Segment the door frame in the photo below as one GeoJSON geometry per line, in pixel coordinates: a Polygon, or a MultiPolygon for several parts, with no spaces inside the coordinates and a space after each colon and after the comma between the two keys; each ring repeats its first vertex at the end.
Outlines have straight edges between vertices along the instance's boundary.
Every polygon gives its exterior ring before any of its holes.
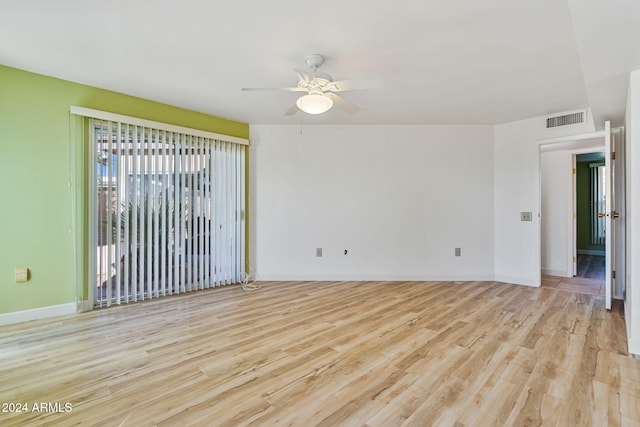
{"type": "MultiPolygon", "coordinates": [[[[542,233],[541,218],[542,196],[542,165],[541,158],[544,147],[566,145],[570,154],[574,157],[576,151],[592,152],[604,149],[605,128],[601,130],[589,133],[564,136],[538,140],[538,192],[537,196],[538,220],[535,224],[536,226],[536,237],[537,249],[534,253],[534,265],[536,273],[536,282],[538,287],[541,286],[542,258],[542,233]],[[601,140],[601,144],[593,145],[593,140],[601,140]]],[[[572,252],[571,245],[574,245],[575,234],[570,227],[568,237],[572,241],[568,242],[569,248],[572,252]]],[[[575,198],[575,193],[573,187],[571,190],[573,194],[572,198],[575,198]]],[[[573,202],[569,200],[571,208],[573,210],[573,202]]],[[[567,221],[574,221],[570,217],[567,221]]]]}
{"type": "MultiPolygon", "coordinates": [[[[624,299],[624,290],[626,286],[624,276],[626,267],[625,262],[626,258],[624,236],[620,239],[626,227],[625,220],[625,212],[624,165],[626,154],[624,148],[626,133],[624,127],[617,127],[609,129],[609,135],[614,137],[611,142],[617,154],[615,161],[617,170],[615,179],[613,183],[617,196],[616,205],[611,207],[611,211],[618,210],[621,214],[614,231],[616,242],[610,247],[611,265],[617,270],[616,280],[614,279],[609,291],[613,298],[624,299]]],[[[579,146],[587,141],[602,138],[604,143],[607,128],[595,132],[538,140],[538,198],[537,202],[538,218],[540,218],[542,193],[541,176],[541,155],[543,146],[558,144],[576,144],[578,147],[573,147],[568,151],[580,150],[587,148],[586,143],[583,147],[579,146]]],[[[537,240],[536,238],[537,249],[534,253],[534,264],[537,274],[535,283],[538,288],[541,284],[541,261],[542,235],[541,220],[535,223],[537,240]]],[[[599,151],[591,146],[585,152],[599,151]]],[[[609,157],[608,162],[613,161],[609,157]]]]}

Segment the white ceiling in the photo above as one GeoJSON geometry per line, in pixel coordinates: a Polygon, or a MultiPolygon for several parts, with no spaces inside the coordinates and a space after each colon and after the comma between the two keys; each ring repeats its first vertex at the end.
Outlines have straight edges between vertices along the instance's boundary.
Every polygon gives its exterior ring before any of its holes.
{"type": "Polygon", "coordinates": [[[496,124],[591,106],[597,127],[605,117],[622,124],[629,70],[640,68],[640,0],[482,0],[406,0],[398,3],[387,0],[325,0],[321,2],[222,0],[113,0],[106,2],[79,0],[0,0],[0,64],[40,73],[253,124],[282,123],[485,124],[496,124]],[[344,97],[358,104],[363,110],[353,115],[334,109],[321,116],[310,116],[300,112],[290,118],[281,116],[299,94],[288,92],[242,92],[241,87],[295,86],[297,79],[291,68],[304,68],[304,58],[314,52],[327,57],[323,70],[338,80],[374,77],[384,81],[384,88],[344,93],[344,97]]]}

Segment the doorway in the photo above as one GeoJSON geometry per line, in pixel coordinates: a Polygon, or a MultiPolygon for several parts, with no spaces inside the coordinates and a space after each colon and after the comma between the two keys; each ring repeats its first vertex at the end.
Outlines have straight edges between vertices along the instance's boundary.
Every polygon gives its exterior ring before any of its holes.
{"type": "MultiPolygon", "coordinates": [[[[604,219],[605,229],[604,237],[606,249],[605,258],[604,302],[607,309],[611,308],[613,298],[624,299],[626,266],[625,261],[625,172],[624,127],[611,129],[609,121],[605,121],[604,129],[593,133],[542,140],[539,143],[540,178],[545,177],[543,157],[547,152],[565,151],[564,159],[572,159],[569,150],[585,152],[601,150],[603,146],[605,155],[604,180],[606,194],[604,210],[597,213],[604,219]],[[595,142],[595,146],[588,145],[595,142]]],[[[538,227],[540,239],[537,265],[543,275],[551,275],[545,271],[544,259],[557,259],[553,257],[544,257],[545,243],[542,226],[538,227]]],[[[564,229],[566,237],[570,234],[568,230],[575,230],[575,209],[565,211],[566,217],[561,216],[560,224],[570,224],[564,229]]],[[[567,272],[574,272],[574,263],[577,263],[577,253],[573,252],[571,256],[567,256],[565,266],[567,272]]],[[[559,174],[565,177],[553,183],[564,190],[572,188],[562,184],[567,175],[559,174]]],[[[547,196],[541,185],[539,204],[542,215],[543,198],[547,196]]],[[[573,240],[565,239],[567,254],[571,249],[573,240]]],[[[539,224],[553,220],[554,216],[547,215],[539,224]]],[[[566,273],[558,276],[571,278],[574,273],[566,273]]],[[[571,200],[570,196],[564,200],[571,200]]],[[[572,171],[571,167],[565,170],[572,171]]]]}
{"type": "Polygon", "coordinates": [[[595,138],[591,140],[565,142],[541,146],[540,160],[541,182],[541,287],[605,297],[605,253],[603,220],[597,216],[603,209],[604,187],[602,183],[604,175],[599,167],[604,164],[603,138],[595,138]]]}

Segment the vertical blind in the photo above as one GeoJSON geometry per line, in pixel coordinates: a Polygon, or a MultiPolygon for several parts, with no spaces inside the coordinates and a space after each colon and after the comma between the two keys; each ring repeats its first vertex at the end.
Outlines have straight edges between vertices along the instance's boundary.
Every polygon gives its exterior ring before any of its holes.
{"type": "Polygon", "coordinates": [[[90,173],[93,177],[90,190],[93,207],[90,220],[91,238],[96,256],[90,267],[90,278],[95,277],[93,301],[95,306],[124,303],[241,282],[245,273],[245,146],[239,143],[211,137],[201,132],[182,129],[175,130],[110,119],[90,118],[89,123],[90,173]]]}
{"type": "Polygon", "coordinates": [[[605,245],[605,226],[606,222],[604,217],[599,217],[599,214],[606,213],[605,198],[605,179],[604,166],[600,163],[589,164],[590,168],[590,177],[591,183],[590,188],[591,192],[590,196],[591,202],[591,244],[598,245],[605,245]]]}

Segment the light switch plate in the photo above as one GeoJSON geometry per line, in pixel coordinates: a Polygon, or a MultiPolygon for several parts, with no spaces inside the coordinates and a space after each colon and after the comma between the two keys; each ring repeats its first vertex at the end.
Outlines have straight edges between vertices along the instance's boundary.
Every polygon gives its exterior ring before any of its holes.
{"type": "Polygon", "coordinates": [[[532,221],[532,212],[521,212],[521,221],[532,221]]]}
{"type": "Polygon", "coordinates": [[[15,269],[15,282],[18,283],[27,282],[28,280],[28,269],[26,268],[19,268],[15,269]]]}

